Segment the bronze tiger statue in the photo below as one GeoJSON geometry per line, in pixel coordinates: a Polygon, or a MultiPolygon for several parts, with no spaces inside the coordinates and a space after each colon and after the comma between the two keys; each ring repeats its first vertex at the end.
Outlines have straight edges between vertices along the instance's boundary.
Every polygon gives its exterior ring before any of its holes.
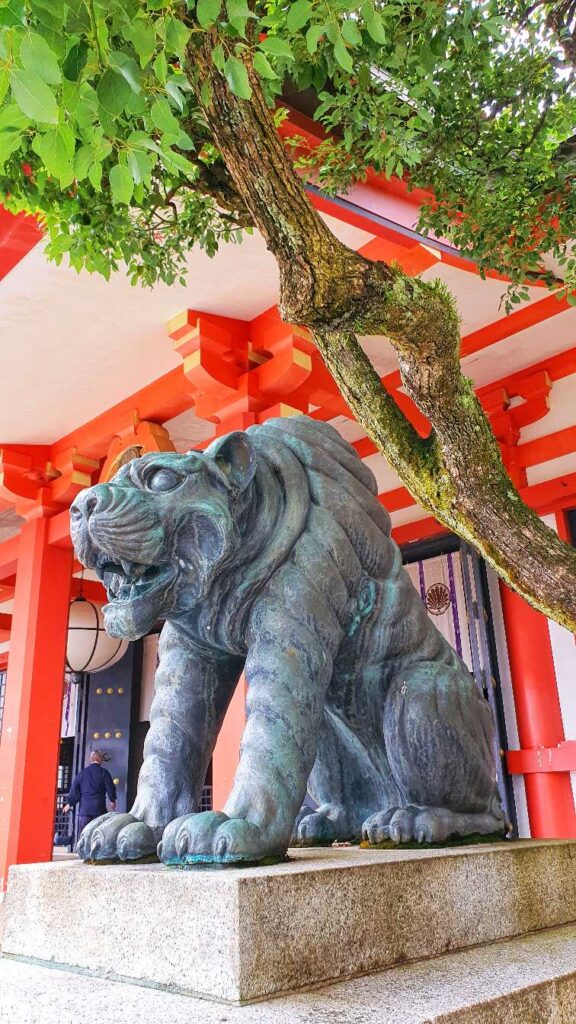
{"type": "Polygon", "coordinates": [[[108,813],[87,825],[77,850],[88,861],[135,861],[156,854],[166,864],[251,863],[284,855],[292,839],[303,844],[364,836],[370,840],[433,842],[474,833],[504,833],[507,828],[498,797],[490,709],[465,666],[435,627],[402,565],[400,550],[390,536],[390,517],[377,498],[376,478],[332,426],[301,416],[276,420],[216,439],[204,452],[148,454],[125,465],[111,481],[82,491],[71,507],[72,538],[80,561],[97,572],[108,592],[105,624],[109,634],[134,640],[147,634],[159,618],[164,620],[150,721],[135,803],[129,814],[108,813]],[[249,687],[239,766],[224,812],[196,812],[209,761],[229,702],[243,670],[249,687]],[[316,807],[302,806],[307,790],[316,807]]]}

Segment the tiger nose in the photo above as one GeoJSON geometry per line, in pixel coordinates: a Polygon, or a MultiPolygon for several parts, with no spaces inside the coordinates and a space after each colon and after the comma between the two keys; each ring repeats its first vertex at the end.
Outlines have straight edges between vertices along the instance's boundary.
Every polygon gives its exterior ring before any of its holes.
{"type": "Polygon", "coordinates": [[[83,519],[88,519],[96,513],[103,511],[108,506],[110,497],[108,487],[104,485],[97,485],[81,492],[74,500],[70,507],[70,514],[71,520],[76,521],[83,519]]]}

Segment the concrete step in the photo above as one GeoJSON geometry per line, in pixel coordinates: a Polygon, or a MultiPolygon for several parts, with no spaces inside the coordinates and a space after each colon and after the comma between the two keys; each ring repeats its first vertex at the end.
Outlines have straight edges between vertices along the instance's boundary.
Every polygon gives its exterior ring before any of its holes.
{"type": "MultiPolygon", "coordinates": [[[[573,1024],[576,1020],[576,926],[566,926],[401,967],[305,993],[294,994],[251,1005],[226,1006],[197,998],[7,959],[0,958],[0,1024],[78,1024],[78,1019],[128,1024],[156,1021],[166,1024],[376,1024],[573,1024]]],[[[114,950],[103,928],[99,937],[113,965],[114,950]]]]}
{"type": "Polygon", "coordinates": [[[525,842],[434,850],[370,851],[352,849],[292,851],[291,862],[267,868],[181,871],[158,865],[90,867],[79,862],[20,866],[10,871],[3,952],[237,1004],[361,974],[576,921],[576,842],[525,842]]]}

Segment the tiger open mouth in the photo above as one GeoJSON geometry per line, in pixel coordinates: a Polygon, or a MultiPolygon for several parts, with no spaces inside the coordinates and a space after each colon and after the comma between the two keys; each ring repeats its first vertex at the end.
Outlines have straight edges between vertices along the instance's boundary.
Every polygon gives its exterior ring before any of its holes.
{"type": "Polygon", "coordinates": [[[129,602],[141,597],[149,595],[166,584],[173,574],[172,566],[151,566],[123,560],[119,562],[105,561],[98,566],[96,570],[106,589],[109,599],[116,602],[129,602]]]}

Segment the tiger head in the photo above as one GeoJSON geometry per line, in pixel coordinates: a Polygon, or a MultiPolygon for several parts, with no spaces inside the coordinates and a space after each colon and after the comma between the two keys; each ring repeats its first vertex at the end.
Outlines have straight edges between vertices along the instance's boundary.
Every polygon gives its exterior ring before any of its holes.
{"type": "Polygon", "coordinates": [[[232,559],[242,540],[237,521],[244,493],[253,479],[257,459],[245,433],[236,432],[211,445],[208,452],[146,454],[122,467],[109,483],[98,484],[80,493],[71,506],[71,533],[75,551],[82,564],[96,572],[106,588],[109,603],[104,607],[105,627],[110,635],[134,640],[148,633],[158,619],[177,619],[187,613],[207,595],[213,582],[232,559]]]}

